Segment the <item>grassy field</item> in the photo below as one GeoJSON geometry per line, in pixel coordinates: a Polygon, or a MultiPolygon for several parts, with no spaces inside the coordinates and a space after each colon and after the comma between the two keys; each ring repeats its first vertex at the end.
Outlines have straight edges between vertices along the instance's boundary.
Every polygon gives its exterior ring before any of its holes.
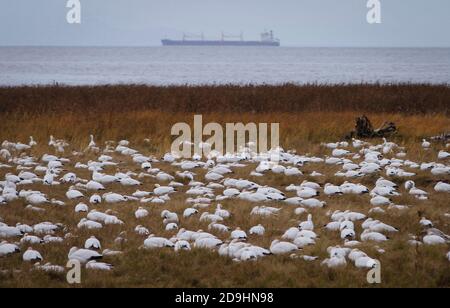
{"type": "MultiPolygon", "coordinates": [[[[144,154],[159,157],[169,151],[172,140],[169,129],[177,122],[192,123],[194,114],[203,114],[203,122],[280,122],[280,145],[284,148],[323,157],[331,154],[320,143],[340,141],[346,133],[353,129],[355,117],[365,113],[376,127],[386,121],[396,122],[398,133],[389,139],[406,148],[408,159],[418,162],[436,161],[437,151],[445,148],[445,144],[433,144],[432,150],[424,151],[420,145],[423,138],[450,131],[450,90],[449,86],[409,85],[271,86],[155,87],[125,86],[73,87],[56,86],[0,88],[0,140],[27,142],[31,135],[39,144],[27,153],[39,158],[44,153],[55,153],[47,145],[50,135],[66,140],[70,145],[62,156],[84,162],[97,159],[98,155],[86,152],[81,158],[71,155],[72,150],[81,151],[87,146],[91,133],[99,146],[110,140],[128,139],[132,147],[144,154]]],[[[98,231],[77,230],[73,228],[84,215],[75,213],[72,207],[80,201],[67,201],[64,195],[69,185],[56,187],[37,185],[26,188],[40,190],[57,199],[66,201],[66,207],[46,206],[46,212],[36,213],[25,210],[26,204],[22,199],[0,207],[0,217],[11,226],[19,222],[32,225],[43,221],[59,222],[71,227],[69,231],[77,236],[59,244],[33,246],[52,264],[65,265],[70,247],[81,246],[91,234],[101,240],[103,248],[123,250],[124,256],[106,258],[115,268],[110,272],[83,271],[81,287],[369,287],[366,281],[366,272],[351,265],[341,269],[329,269],[320,265],[320,261],[309,262],[284,256],[269,256],[255,262],[237,263],[214,252],[199,249],[178,253],[166,249],[149,251],[139,249],[145,238],[134,233],[134,227],[139,224],[146,226],[155,234],[170,237],[173,233],[164,230],[160,214],[164,208],[181,214],[186,205],[185,187],[167,203],[160,205],[144,205],[151,213],[144,221],[135,219],[134,212],[141,204],[135,201],[117,205],[103,204],[89,208],[112,209],[126,224],[122,226],[106,226],[98,231]],[[122,231],[126,231],[128,242],[122,245],[115,244],[114,239],[122,231]]],[[[422,213],[444,232],[450,234],[450,219],[443,214],[450,212],[448,194],[432,192],[437,180],[450,180],[450,176],[433,176],[427,171],[416,171],[415,184],[430,193],[430,199],[422,202],[406,194],[403,186],[399,190],[403,196],[393,198],[396,204],[406,204],[412,206],[407,212],[391,210],[386,214],[370,215],[400,229],[388,242],[378,245],[387,252],[380,254],[373,243],[363,243],[360,248],[372,257],[379,259],[382,265],[382,287],[450,287],[450,263],[445,257],[449,246],[417,247],[407,245],[408,234],[421,235],[421,229],[418,222],[422,213]]],[[[305,218],[293,215],[294,207],[277,202],[267,203],[273,206],[282,206],[283,210],[275,219],[249,216],[254,205],[243,201],[227,200],[220,203],[233,214],[225,225],[247,229],[259,223],[265,224],[267,234],[263,237],[250,236],[248,242],[267,247],[287,229],[305,218]]],[[[320,237],[316,245],[303,249],[302,254],[319,256],[321,260],[327,257],[326,247],[343,243],[338,234],[328,232],[319,227],[329,222],[326,211],[350,209],[367,213],[370,208],[368,195],[329,198],[321,195],[320,199],[327,201],[327,208],[311,210],[320,237]]],[[[21,254],[0,259],[0,287],[69,287],[63,274],[49,274],[32,270],[32,265],[22,262],[21,254]]],[[[283,190],[289,183],[300,184],[304,179],[341,184],[344,179],[333,176],[341,167],[322,164],[305,165],[301,169],[306,175],[315,170],[326,175],[318,179],[308,176],[293,178],[272,174],[260,178],[248,177],[256,164],[234,170],[233,178],[245,178],[283,190]]],[[[114,160],[121,163],[116,167],[108,167],[105,172],[112,174],[119,170],[140,172],[140,167],[118,154],[112,154],[114,160]]],[[[207,229],[207,225],[194,217],[180,221],[182,226],[190,230],[207,229]]],[[[117,183],[106,188],[117,193],[131,194],[137,188],[125,188],[117,183]]],[[[152,190],[157,182],[154,178],[142,178],[141,190],[152,190]]],[[[90,172],[70,166],[63,167],[83,178],[90,178],[90,172]]],[[[371,188],[378,176],[356,179],[371,188]]],[[[166,164],[151,164],[170,173],[176,171],[166,164]]],[[[7,173],[17,170],[0,168],[0,180],[7,173]]],[[[206,170],[195,170],[201,181],[206,170]]],[[[394,178],[401,185],[405,179],[394,178]]],[[[382,140],[371,140],[375,145],[382,140]]],[[[219,238],[226,239],[227,235],[223,234],[219,238]]],[[[359,223],[356,230],[362,232],[359,223]]]]}

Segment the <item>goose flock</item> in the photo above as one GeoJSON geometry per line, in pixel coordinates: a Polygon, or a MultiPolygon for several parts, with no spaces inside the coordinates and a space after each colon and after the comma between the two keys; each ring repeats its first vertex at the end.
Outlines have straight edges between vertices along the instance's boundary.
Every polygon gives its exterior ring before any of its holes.
{"type": "Polygon", "coordinates": [[[175,153],[167,153],[159,157],[134,149],[127,140],[105,142],[104,146],[98,146],[91,134],[88,146],[80,151],[69,151],[70,143],[50,136],[49,144],[42,144],[30,137],[29,143],[4,141],[0,147],[0,271],[9,270],[6,260],[19,257],[25,264],[33,264],[33,270],[64,273],[65,263],[56,264],[50,246],[58,247],[66,261],[76,260],[84,264],[85,270],[114,271],[114,262],[102,262],[126,257],[131,249],[146,251],[158,249],[172,250],[176,253],[198,249],[211,250],[219,256],[241,262],[287,255],[294,263],[298,259],[331,268],[352,266],[356,268],[372,268],[377,266],[377,260],[390,253],[387,242],[402,241],[413,246],[433,246],[442,251],[441,258],[450,260],[449,237],[450,207],[450,160],[449,145],[435,145],[425,140],[418,144],[419,149],[434,159],[429,161],[408,160],[408,149],[385,139],[379,144],[356,140],[322,144],[321,155],[302,154],[277,148],[265,153],[252,153],[249,148],[223,155],[212,150],[207,158],[195,157],[189,160],[178,157],[175,153]],[[403,218],[409,219],[407,227],[394,224],[403,218]],[[281,159],[277,163],[269,159],[275,155],[281,159]]]}

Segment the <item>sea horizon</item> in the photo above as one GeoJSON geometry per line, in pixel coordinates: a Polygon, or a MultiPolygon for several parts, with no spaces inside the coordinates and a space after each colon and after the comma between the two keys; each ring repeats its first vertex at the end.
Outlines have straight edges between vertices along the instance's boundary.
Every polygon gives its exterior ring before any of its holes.
{"type": "Polygon", "coordinates": [[[289,83],[294,84],[345,84],[378,83],[382,84],[407,83],[450,84],[450,48],[446,47],[302,47],[286,46],[275,47],[185,46],[58,46],[0,46],[0,86],[45,85],[55,84],[76,85],[134,84],[157,85],[215,85],[232,84],[236,85],[261,84],[277,85],[289,83]]]}

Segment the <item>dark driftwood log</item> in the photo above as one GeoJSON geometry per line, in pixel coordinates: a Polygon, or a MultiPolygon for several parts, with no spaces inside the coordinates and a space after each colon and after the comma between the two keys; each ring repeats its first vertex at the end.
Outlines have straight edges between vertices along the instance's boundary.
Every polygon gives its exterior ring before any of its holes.
{"type": "Polygon", "coordinates": [[[355,137],[362,138],[366,138],[385,137],[394,133],[398,130],[393,122],[385,122],[382,126],[375,130],[369,119],[364,115],[360,117],[356,118],[355,130],[346,135],[346,138],[349,139],[355,137]]]}
{"type": "Polygon", "coordinates": [[[443,133],[439,135],[431,137],[430,136],[430,140],[437,142],[446,142],[450,140],[450,132],[446,132],[448,133],[443,133]]]}

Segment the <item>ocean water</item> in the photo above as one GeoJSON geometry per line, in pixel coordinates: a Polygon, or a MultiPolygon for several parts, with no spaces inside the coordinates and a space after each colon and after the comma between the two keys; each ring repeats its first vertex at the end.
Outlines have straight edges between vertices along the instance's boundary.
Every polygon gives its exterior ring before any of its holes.
{"type": "Polygon", "coordinates": [[[186,84],[248,84],[313,83],[330,84],[370,82],[368,83],[421,82],[438,84],[443,83],[450,84],[450,48],[353,48],[227,47],[166,47],[0,47],[0,85],[47,84],[57,83],[73,85],[84,85],[130,83],[161,85],[186,84]]]}

